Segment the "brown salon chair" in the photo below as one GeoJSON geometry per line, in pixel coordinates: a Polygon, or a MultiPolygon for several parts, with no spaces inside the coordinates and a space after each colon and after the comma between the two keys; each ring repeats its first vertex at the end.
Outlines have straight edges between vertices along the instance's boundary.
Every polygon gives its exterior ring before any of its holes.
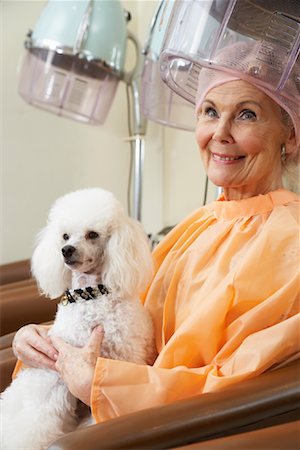
{"type": "Polygon", "coordinates": [[[14,332],[24,325],[31,323],[41,323],[53,320],[57,306],[55,301],[51,301],[40,294],[37,287],[35,280],[31,277],[29,260],[17,262],[0,266],[0,326],[1,336],[14,332]]]}
{"type": "Polygon", "coordinates": [[[29,279],[31,275],[30,274],[30,260],[26,259],[28,260],[18,261],[19,262],[5,264],[0,266],[0,286],[20,281],[29,279]]]}
{"type": "Polygon", "coordinates": [[[210,440],[182,447],[177,447],[177,450],[257,450],[293,450],[300,449],[300,420],[296,420],[294,421],[246,433],[243,433],[228,437],[210,440]]]}
{"type": "Polygon", "coordinates": [[[55,301],[51,301],[40,295],[35,280],[31,277],[29,260],[25,260],[0,266],[0,370],[0,382],[1,392],[10,382],[12,373],[16,360],[13,354],[11,347],[12,340],[16,331],[24,325],[31,323],[43,323],[53,320],[57,306],[55,301]]]}
{"type": "Polygon", "coordinates": [[[111,420],[104,423],[75,431],[57,440],[48,449],[54,450],[143,449],[171,449],[179,447],[195,445],[191,450],[199,448],[215,448],[208,446],[211,439],[222,438],[220,447],[214,447],[222,449],[222,442],[227,442],[225,436],[234,441],[225,448],[235,449],[240,448],[249,450],[256,449],[267,450],[276,449],[271,438],[273,433],[267,430],[271,426],[279,434],[288,430],[294,431],[287,443],[286,450],[295,450],[300,448],[298,444],[299,437],[297,433],[300,416],[300,359],[278,369],[269,371],[257,377],[213,393],[209,393],[165,406],[153,408],[111,420]],[[251,431],[257,432],[257,446],[252,446],[253,441],[251,431]],[[286,427],[274,428],[273,427],[286,423],[286,427]],[[242,444],[245,437],[245,446],[233,446],[242,444]],[[268,447],[263,446],[268,442],[268,447]],[[240,433],[248,433],[244,436],[240,433]]]}
{"type": "MultiPolygon", "coordinates": [[[[57,440],[50,446],[48,450],[148,449],[166,449],[181,448],[193,450],[199,448],[263,450],[279,449],[294,450],[299,449],[300,389],[300,359],[275,370],[271,370],[257,377],[213,393],[204,394],[200,396],[168,405],[149,409],[108,421],[102,424],[80,429],[57,440]]],[[[38,296],[37,289],[26,268],[26,264],[20,265],[11,265],[12,272],[6,268],[1,274],[0,281],[5,281],[0,287],[1,301],[8,318],[6,329],[11,333],[0,337],[1,375],[1,390],[9,384],[15,360],[10,347],[15,330],[26,323],[35,322],[44,322],[53,319],[56,306],[55,302],[45,301],[38,296]],[[37,313],[35,303],[38,299],[43,306],[37,313]],[[31,289],[25,291],[29,284],[31,289]],[[36,314],[33,319],[33,308],[36,314]]]]}

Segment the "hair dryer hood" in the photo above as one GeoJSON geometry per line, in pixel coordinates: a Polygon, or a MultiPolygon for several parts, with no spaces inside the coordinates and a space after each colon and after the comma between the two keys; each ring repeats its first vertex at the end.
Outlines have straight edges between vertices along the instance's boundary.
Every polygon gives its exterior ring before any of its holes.
{"type": "Polygon", "coordinates": [[[100,124],[105,120],[114,97],[118,83],[123,74],[127,35],[125,14],[120,2],[116,0],[67,0],[61,1],[49,0],[42,12],[33,31],[29,34],[25,45],[26,49],[21,68],[19,80],[19,93],[27,102],[57,114],[87,123],[100,124]]]}
{"type": "Polygon", "coordinates": [[[188,130],[195,130],[195,116],[194,109],[191,104],[173,91],[162,81],[160,71],[159,57],[162,50],[165,33],[174,4],[174,0],[162,0],[152,20],[148,41],[144,50],[145,58],[142,79],[142,107],[144,115],[151,120],[172,127],[188,130]]]}
{"type": "Polygon", "coordinates": [[[256,84],[260,84],[270,90],[283,96],[289,102],[300,106],[300,77],[299,62],[300,40],[300,0],[204,0],[181,0],[175,2],[168,28],[164,45],[164,51],[161,56],[161,75],[170,88],[194,104],[197,90],[199,73],[202,67],[209,67],[224,71],[249,81],[254,80],[256,84]],[[234,46],[248,48],[245,52],[231,51],[234,46]]]}

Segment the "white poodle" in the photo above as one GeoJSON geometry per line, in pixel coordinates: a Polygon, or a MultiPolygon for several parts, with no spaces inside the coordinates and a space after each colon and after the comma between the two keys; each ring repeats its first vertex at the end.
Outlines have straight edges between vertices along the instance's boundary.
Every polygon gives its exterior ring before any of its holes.
{"type": "MultiPolygon", "coordinates": [[[[69,193],[56,201],[50,211],[47,225],[38,236],[38,242],[32,258],[32,271],[42,292],[53,300],[63,294],[50,335],[57,335],[76,347],[84,346],[95,326],[101,324],[104,329],[104,335],[101,356],[109,358],[129,361],[141,364],[152,364],[155,357],[153,325],[150,316],[139,300],[139,295],[145,289],[151,278],[153,270],[152,259],[147,238],[138,222],[127,216],[119,203],[110,192],[96,188],[91,188],[69,193]]],[[[75,429],[78,423],[76,413],[77,399],[72,396],[57,372],[45,369],[24,368],[1,396],[1,421],[2,433],[1,449],[43,449],[60,436],[75,429]]]]}

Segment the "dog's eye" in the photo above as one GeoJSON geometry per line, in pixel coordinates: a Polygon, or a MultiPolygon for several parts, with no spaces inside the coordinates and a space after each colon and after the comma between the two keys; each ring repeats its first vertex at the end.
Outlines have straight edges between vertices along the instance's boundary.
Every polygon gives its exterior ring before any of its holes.
{"type": "Polygon", "coordinates": [[[66,233],[64,235],[63,233],[63,238],[66,242],[69,238],[69,235],[66,233]]]}
{"type": "Polygon", "coordinates": [[[98,238],[99,236],[99,234],[97,232],[91,231],[89,233],[88,231],[86,238],[89,239],[93,240],[98,238]]]}

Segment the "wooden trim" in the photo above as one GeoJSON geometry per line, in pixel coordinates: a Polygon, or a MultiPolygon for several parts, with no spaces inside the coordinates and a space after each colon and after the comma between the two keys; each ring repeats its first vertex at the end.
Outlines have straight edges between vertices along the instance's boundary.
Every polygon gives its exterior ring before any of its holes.
{"type": "Polygon", "coordinates": [[[30,260],[29,259],[6,264],[0,266],[0,285],[11,283],[18,281],[24,280],[31,277],[30,266],[30,260]]]}

